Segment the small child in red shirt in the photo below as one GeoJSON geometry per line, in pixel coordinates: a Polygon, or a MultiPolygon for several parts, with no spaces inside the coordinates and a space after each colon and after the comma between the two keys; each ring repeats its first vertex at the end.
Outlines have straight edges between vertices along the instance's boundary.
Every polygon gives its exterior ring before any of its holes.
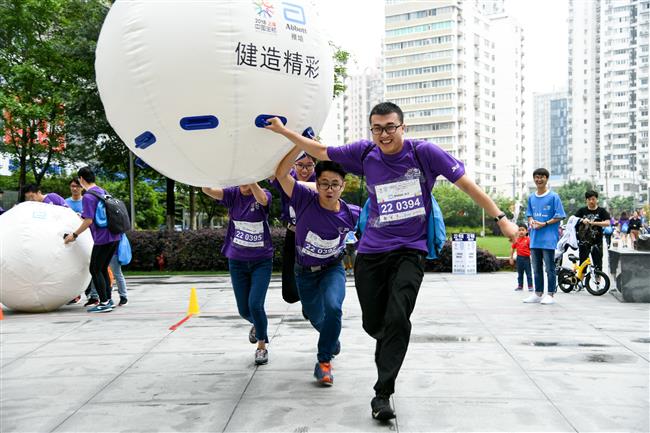
{"type": "Polygon", "coordinates": [[[534,290],[533,283],[530,256],[530,239],[528,236],[528,230],[526,225],[520,224],[518,231],[518,237],[512,245],[511,255],[509,261],[512,266],[514,263],[513,256],[516,250],[517,256],[516,258],[518,278],[518,285],[515,291],[519,291],[523,290],[523,276],[526,272],[528,291],[531,292],[534,290]]]}

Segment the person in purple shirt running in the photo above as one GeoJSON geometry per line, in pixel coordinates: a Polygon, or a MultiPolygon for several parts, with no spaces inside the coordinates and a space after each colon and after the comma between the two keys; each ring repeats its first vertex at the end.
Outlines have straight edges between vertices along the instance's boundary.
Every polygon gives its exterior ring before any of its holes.
{"type": "Polygon", "coordinates": [[[286,137],[304,151],[321,160],[331,160],[339,163],[350,172],[366,176],[370,205],[367,227],[360,241],[355,268],[355,284],[362,312],[363,328],[376,340],[375,357],[378,379],[374,387],[375,395],[371,402],[371,416],[381,421],[396,417],[390,403],[390,397],[395,391],[395,382],[407,351],[411,332],[410,316],[414,308],[423,276],[425,256],[427,252],[427,216],[431,210],[430,192],[438,175],[442,175],[462,190],[495,219],[502,233],[513,240],[519,228],[508,220],[491,198],[466,175],[463,163],[434,144],[425,141],[404,139],[406,127],[402,110],[394,103],[384,102],[373,107],[369,117],[373,141],[363,140],[339,147],[327,146],[286,128],[278,118],[271,119],[267,128],[286,137]]]}
{"type": "MultiPolygon", "coordinates": [[[[295,215],[295,211],[290,205],[290,199],[284,192],[280,184],[277,179],[274,177],[269,179],[272,186],[280,192],[281,196],[281,212],[280,219],[285,227],[287,227],[283,246],[282,277],[282,295],[284,300],[289,303],[296,303],[299,299],[295,279],[294,269],[295,259],[295,230],[296,224],[295,215]]],[[[301,152],[297,157],[289,174],[296,180],[302,182],[315,182],[315,177],[314,171],[315,163],[315,159],[311,156],[301,152]]]]}
{"type": "Polygon", "coordinates": [[[53,193],[43,194],[39,185],[33,184],[28,184],[23,187],[22,192],[24,196],[26,201],[35,201],[65,207],[69,207],[65,200],[59,194],[53,193]]]}
{"type": "Polygon", "coordinates": [[[333,377],[331,359],[340,352],[339,338],[341,330],[342,304],[345,297],[345,285],[346,279],[342,261],[347,233],[354,229],[360,213],[359,207],[345,203],[340,197],[345,187],[345,172],[339,164],[329,161],[319,162],[315,167],[317,192],[295,180],[289,173],[292,162],[300,151],[296,147],[281,162],[276,170],[276,178],[289,198],[296,215],[295,249],[296,253],[295,275],[300,300],[305,314],[319,334],[317,360],[313,373],[319,383],[329,386],[333,385],[333,377]]]}
{"type": "MultiPolygon", "coordinates": [[[[93,306],[86,311],[94,313],[105,313],[113,310],[114,304],[111,298],[111,287],[108,269],[111,260],[118,246],[121,235],[111,233],[107,227],[101,227],[96,223],[95,218],[100,199],[94,195],[87,193],[82,196],[82,223],[74,232],[66,236],[64,240],[66,244],[74,242],[81,233],[90,228],[94,243],[92,251],[89,269],[93,284],[99,297],[99,304],[93,306]]],[[[95,184],[95,175],[90,167],[83,167],[77,173],[80,183],[84,190],[94,192],[102,196],[106,195],[106,191],[95,184]]]]}
{"type": "Polygon", "coordinates": [[[224,242],[222,253],[228,258],[229,270],[238,309],[240,316],[252,324],[249,334],[249,342],[257,345],[254,360],[257,365],[268,364],[267,336],[268,322],[264,306],[272,271],[273,259],[273,248],[268,220],[271,201],[271,193],[259,187],[257,183],[236,187],[224,188],[202,188],[203,192],[216,200],[227,208],[229,213],[229,223],[224,242]]]}

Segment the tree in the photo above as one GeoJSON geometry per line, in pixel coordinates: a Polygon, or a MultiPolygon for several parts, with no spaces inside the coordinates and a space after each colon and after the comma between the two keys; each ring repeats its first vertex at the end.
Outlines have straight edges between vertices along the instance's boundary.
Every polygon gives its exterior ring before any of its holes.
{"type": "MultiPolygon", "coordinates": [[[[155,191],[154,186],[143,180],[135,181],[135,206],[138,210],[133,222],[134,228],[143,229],[158,229],[160,225],[164,222],[164,210],[161,204],[162,194],[155,191]]],[[[129,185],[127,181],[112,181],[99,178],[98,182],[102,187],[117,197],[123,197],[127,208],[131,207],[128,193],[129,185]]]]}
{"type": "MultiPolygon", "coordinates": [[[[71,137],[70,116],[76,110],[81,89],[94,86],[94,74],[87,72],[93,69],[94,49],[101,25],[107,9],[101,2],[78,0],[4,0],[0,4],[0,102],[5,136],[0,151],[9,154],[19,166],[19,188],[25,184],[27,171],[31,171],[36,183],[40,183],[51,165],[56,162],[64,163],[70,150],[80,143],[71,137]]],[[[76,152],[84,152],[83,147],[79,146],[76,152]]]]}
{"type": "Polygon", "coordinates": [[[329,43],[334,51],[333,60],[334,58],[334,86],[333,93],[334,97],[336,97],[343,93],[346,89],[346,84],[345,86],[344,81],[347,76],[347,70],[346,66],[350,56],[349,52],[343,50],[330,41],[329,43]]]}
{"type": "Polygon", "coordinates": [[[630,212],[636,209],[635,202],[635,198],[632,196],[617,196],[607,200],[607,207],[611,212],[611,216],[616,218],[624,211],[630,214],[630,212]]]}
{"type": "MultiPolygon", "coordinates": [[[[564,185],[554,189],[555,191],[560,197],[564,209],[567,216],[575,215],[578,209],[585,206],[585,193],[589,190],[595,190],[596,188],[593,184],[587,181],[570,181],[564,185]]],[[[604,196],[599,198],[603,200],[604,196]]]]}

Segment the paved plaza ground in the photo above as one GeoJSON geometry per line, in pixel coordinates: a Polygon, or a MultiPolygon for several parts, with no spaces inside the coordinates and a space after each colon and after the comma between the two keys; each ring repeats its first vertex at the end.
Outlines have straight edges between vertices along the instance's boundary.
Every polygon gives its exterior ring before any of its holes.
{"type": "Polygon", "coordinates": [[[313,380],[317,334],[301,316],[299,304],[288,305],[282,301],[279,278],[274,277],[267,296],[270,364],[258,367],[253,364],[254,346],[248,342],[249,325],[238,317],[229,277],[129,278],[130,303],[107,314],[88,314],[81,305],[66,306],[50,314],[19,314],[6,311],[0,326],[0,432],[177,431],[200,432],[306,432],[579,431],[649,431],[650,304],[621,304],[612,294],[594,298],[586,292],[557,295],[557,305],[522,304],[527,293],[514,292],[516,274],[503,272],[470,276],[426,274],[414,314],[411,344],[393,397],[398,419],[384,424],[371,419],[370,406],[376,374],[373,361],[374,341],[362,331],[359,307],[352,280],[348,282],[341,339],[343,352],[334,360],[334,387],[318,387],[313,380]],[[197,288],[201,312],[173,332],[168,328],[185,316],[191,287],[197,288]]]}

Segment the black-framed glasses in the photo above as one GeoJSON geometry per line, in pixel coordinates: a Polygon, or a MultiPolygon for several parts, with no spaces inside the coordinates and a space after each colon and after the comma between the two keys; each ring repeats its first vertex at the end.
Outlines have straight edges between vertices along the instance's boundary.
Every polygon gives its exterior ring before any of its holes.
{"type": "Polygon", "coordinates": [[[296,163],[295,165],[298,169],[305,170],[313,170],[315,166],[315,164],[306,164],[296,163]]]}
{"type": "Polygon", "coordinates": [[[329,189],[332,189],[332,191],[340,191],[343,185],[341,184],[335,183],[331,184],[327,183],[317,183],[318,188],[325,191],[329,189]]]}
{"type": "Polygon", "coordinates": [[[374,135],[381,135],[384,130],[387,134],[393,134],[404,124],[400,124],[398,125],[388,125],[384,127],[376,125],[370,128],[371,133],[374,135]]]}

